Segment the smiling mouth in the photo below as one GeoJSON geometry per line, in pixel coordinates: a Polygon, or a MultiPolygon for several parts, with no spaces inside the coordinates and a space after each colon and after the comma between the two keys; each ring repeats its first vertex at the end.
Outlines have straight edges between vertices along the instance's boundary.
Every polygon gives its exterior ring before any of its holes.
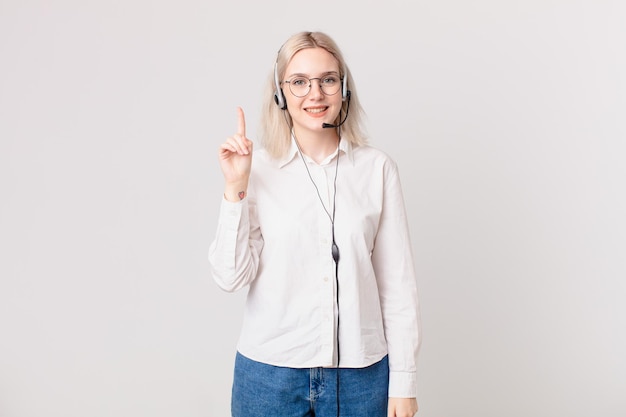
{"type": "Polygon", "coordinates": [[[317,113],[321,113],[327,110],[328,108],[329,107],[325,107],[321,108],[308,108],[304,110],[307,112],[317,114],[317,113]]]}

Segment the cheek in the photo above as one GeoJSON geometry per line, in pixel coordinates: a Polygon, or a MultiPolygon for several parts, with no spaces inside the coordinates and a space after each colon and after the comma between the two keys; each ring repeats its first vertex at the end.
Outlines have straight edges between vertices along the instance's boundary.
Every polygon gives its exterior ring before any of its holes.
{"type": "Polygon", "coordinates": [[[344,102],[343,102],[341,94],[337,94],[336,97],[333,97],[332,104],[334,108],[334,113],[335,111],[338,116],[340,114],[342,107],[344,102]]]}
{"type": "Polygon", "coordinates": [[[288,109],[291,109],[296,110],[300,107],[303,100],[304,99],[293,96],[288,90],[285,95],[285,97],[288,109]]]}

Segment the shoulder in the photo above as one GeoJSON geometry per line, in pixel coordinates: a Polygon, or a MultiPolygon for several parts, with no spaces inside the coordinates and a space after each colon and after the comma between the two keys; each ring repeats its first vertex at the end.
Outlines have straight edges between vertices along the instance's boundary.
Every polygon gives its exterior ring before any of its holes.
{"type": "Polygon", "coordinates": [[[253,160],[257,162],[257,160],[266,162],[271,160],[270,156],[266,149],[262,147],[261,147],[257,149],[255,147],[253,154],[253,160]]]}
{"type": "Polygon", "coordinates": [[[278,163],[269,153],[266,149],[262,148],[259,149],[255,149],[253,153],[252,169],[259,168],[267,169],[277,165],[278,163]]]}
{"type": "Polygon", "coordinates": [[[379,166],[394,170],[397,169],[397,165],[394,159],[389,154],[382,150],[368,144],[363,145],[353,145],[352,150],[352,157],[356,166],[360,165],[379,166]]]}
{"type": "Polygon", "coordinates": [[[279,169],[290,162],[296,154],[295,149],[291,149],[283,156],[278,158],[274,156],[264,148],[259,149],[254,151],[253,158],[253,168],[255,163],[268,166],[279,169]]]}

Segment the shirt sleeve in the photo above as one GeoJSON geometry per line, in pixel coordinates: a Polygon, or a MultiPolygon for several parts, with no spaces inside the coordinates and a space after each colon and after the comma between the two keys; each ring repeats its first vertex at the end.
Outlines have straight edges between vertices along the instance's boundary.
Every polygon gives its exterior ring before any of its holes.
{"type": "Polygon", "coordinates": [[[415,269],[403,195],[396,163],[388,159],[384,168],[384,186],[382,212],[372,256],[372,260],[378,286],[390,369],[389,397],[412,398],[417,397],[417,357],[420,345],[420,313],[415,269]]]}
{"type": "Polygon", "coordinates": [[[219,287],[228,292],[234,292],[244,287],[254,280],[257,274],[260,253],[263,247],[263,242],[256,213],[256,204],[249,196],[238,202],[230,202],[224,198],[221,204],[215,238],[209,248],[209,260],[213,277],[219,287]]]}

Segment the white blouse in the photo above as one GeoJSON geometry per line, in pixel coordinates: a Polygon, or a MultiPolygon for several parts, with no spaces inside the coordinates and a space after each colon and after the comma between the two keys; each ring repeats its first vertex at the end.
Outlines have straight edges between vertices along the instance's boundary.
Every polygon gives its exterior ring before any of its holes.
{"type": "Polygon", "coordinates": [[[420,343],[420,323],[417,284],[403,196],[397,166],[386,154],[370,146],[354,146],[341,140],[339,150],[319,164],[304,156],[311,176],[307,172],[294,141],[287,157],[279,161],[271,158],[263,149],[254,152],[247,197],[238,202],[222,201],[216,234],[208,253],[214,279],[223,290],[231,292],[249,286],[238,350],[244,356],[263,363],[294,368],[335,367],[359,368],[368,366],[388,355],[390,370],[389,396],[411,398],[417,395],[416,361],[420,343]],[[334,259],[331,255],[333,199],[336,168],[336,189],[335,240],[340,252],[337,277],[334,259]],[[337,365],[337,337],[339,343],[340,361],[337,365]],[[339,301],[337,306],[336,295],[339,288],[339,301]]]}

